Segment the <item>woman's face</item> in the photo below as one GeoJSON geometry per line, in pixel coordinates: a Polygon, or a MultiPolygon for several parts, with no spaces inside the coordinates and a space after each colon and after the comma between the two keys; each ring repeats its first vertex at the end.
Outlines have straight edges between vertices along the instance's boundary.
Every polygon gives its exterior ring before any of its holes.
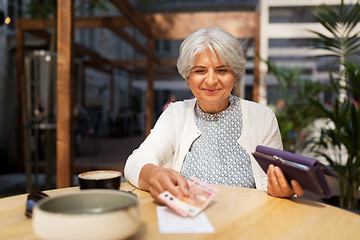
{"type": "Polygon", "coordinates": [[[236,82],[236,79],[232,70],[228,66],[221,62],[219,58],[213,54],[212,50],[208,49],[207,50],[198,54],[195,58],[194,65],[191,70],[187,82],[192,92],[197,99],[200,107],[204,112],[213,114],[225,110],[229,105],[229,95],[236,82]]]}

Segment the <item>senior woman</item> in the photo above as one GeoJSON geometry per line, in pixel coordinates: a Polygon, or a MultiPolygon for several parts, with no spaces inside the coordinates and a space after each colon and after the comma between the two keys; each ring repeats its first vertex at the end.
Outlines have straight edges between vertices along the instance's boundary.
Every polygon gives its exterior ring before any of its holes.
{"type": "Polygon", "coordinates": [[[180,199],[188,195],[188,185],[186,180],[194,176],[205,182],[212,184],[230,185],[267,190],[270,195],[278,197],[288,197],[295,194],[303,196],[303,189],[295,180],[291,181],[291,185],[287,182],[280,168],[270,165],[267,174],[263,171],[251,154],[259,144],[275,148],[282,149],[282,142],[276,118],[271,109],[263,105],[241,99],[230,94],[237,81],[242,77],[245,71],[245,61],[241,46],[238,40],[229,33],[218,28],[205,28],[193,33],[184,40],[180,47],[180,53],[177,64],[177,69],[196,98],[173,103],[163,112],[149,135],[136,151],[130,155],[125,166],[125,176],[130,183],[139,188],[149,191],[155,200],[160,201],[158,195],[164,191],[168,191],[180,199]]]}

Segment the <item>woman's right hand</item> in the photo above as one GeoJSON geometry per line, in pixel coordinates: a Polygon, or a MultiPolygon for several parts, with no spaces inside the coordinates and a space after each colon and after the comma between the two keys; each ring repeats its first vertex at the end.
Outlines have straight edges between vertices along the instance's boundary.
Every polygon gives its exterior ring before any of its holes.
{"type": "Polygon", "coordinates": [[[156,201],[163,203],[163,201],[158,198],[159,194],[165,191],[169,192],[177,198],[181,200],[185,197],[187,197],[189,188],[187,182],[182,174],[174,170],[161,167],[157,166],[153,164],[146,164],[142,169],[140,173],[139,180],[139,186],[141,189],[148,190],[156,201]]]}
{"type": "Polygon", "coordinates": [[[298,196],[302,196],[304,195],[304,191],[300,184],[296,180],[292,179],[290,184],[289,184],[284,175],[282,171],[278,166],[274,166],[273,164],[270,164],[267,172],[268,180],[268,185],[267,187],[269,195],[276,197],[291,197],[295,194],[298,196]]]}

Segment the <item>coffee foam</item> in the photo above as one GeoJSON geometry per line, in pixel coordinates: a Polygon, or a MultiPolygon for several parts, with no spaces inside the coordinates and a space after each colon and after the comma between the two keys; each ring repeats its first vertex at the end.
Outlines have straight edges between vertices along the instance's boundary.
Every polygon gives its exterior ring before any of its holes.
{"type": "Polygon", "coordinates": [[[108,179],[115,178],[121,176],[121,173],[116,171],[91,171],[93,172],[88,172],[82,173],[78,176],[83,179],[94,180],[108,179]]]}

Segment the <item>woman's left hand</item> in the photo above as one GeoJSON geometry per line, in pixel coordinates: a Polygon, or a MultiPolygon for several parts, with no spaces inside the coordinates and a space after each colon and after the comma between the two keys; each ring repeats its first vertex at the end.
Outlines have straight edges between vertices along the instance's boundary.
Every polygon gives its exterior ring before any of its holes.
{"type": "Polygon", "coordinates": [[[290,197],[294,195],[295,194],[298,196],[302,196],[304,195],[304,191],[300,184],[295,180],[291,180],[291,185],[289,184],[280,168],[271,164],[268,169],[267,174],[268,179],[268,183],[267,187],[269,195],[276,197],[290,197]]]}

